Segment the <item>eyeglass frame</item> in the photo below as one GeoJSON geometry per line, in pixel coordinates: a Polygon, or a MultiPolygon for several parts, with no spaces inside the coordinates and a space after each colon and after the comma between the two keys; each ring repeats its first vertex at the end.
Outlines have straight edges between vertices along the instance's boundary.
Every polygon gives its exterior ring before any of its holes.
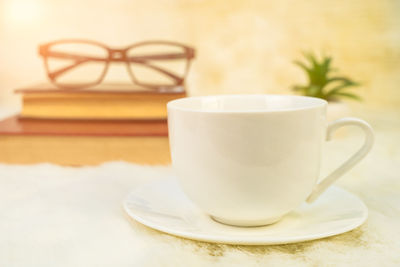
{"type": "Polygon", "coordinates": [[[180,43],[169,41],[155,40],[139,42],[120,49],[111,48],[104,44],[99,42],[89,40],[77,39],[63,39],[39,45],[38,51],[39,55],[43,57],[45,67],[47,75],[51,82],[58,87],[65,89],[83,89],[97,85],[101,83],[106,75],[110,62],[121,62],[125,63],[129,74],[133,83],[137,85],[149,88],[155,90],[174,88],[184,85],[185,78],[186,78],[190,67],[191,61],[195,56],[195,49],[186,45],[180,43]],[[69,85],[57,83],[56,77],[71,69],[72,69],[88,61],[94,61],[105,62],[104,68],[100,76],[95,82],[76,85],[69,85]],[[94,58],[86,56],[79,56],[61,52],[55,52],[50,50],[50,47],[61,43],[77,43],[88,44],[98,46],[106,50],[109,55],[105,58],[94,58]],[[135,77],[134,73],[129,65],[132,62],[137,63],[153,69],[162,73],[173,79],[176,83],[173,85],[169,85],[142,83],[135,77]],[[148,44],[161,45],[171,45],[179,47],[183,49],[183,53],[168,53],[161,55],[134,56],[128,58],[127,53],[130,49],[148,44]],[[160,67],[152,65],[145,61],[154,59],[164,60],[173,59],[185,59],[186,63],[183,76],[179,77],[173,73],[160,67]],[[48,61],[48,57],[54,57],[54,55],[59,58],[81,59],[76,62],[72,65],[64,68],[53,73],[50,72],[48,61]]]}

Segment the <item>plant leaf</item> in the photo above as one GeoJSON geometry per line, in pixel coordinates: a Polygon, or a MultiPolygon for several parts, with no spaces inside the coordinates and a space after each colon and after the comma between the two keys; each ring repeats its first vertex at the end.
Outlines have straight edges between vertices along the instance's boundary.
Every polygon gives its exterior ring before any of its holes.
{"type": "Polygon", "coordinates": [[[328,83],[333,82],[337,82],[341,81],[342,82],[348,86],[359,86],[360,84],[356,82],[355,82],[350,79],[346,77],[332,77],[334,78],[330,78],[326,81],[328,81],[328,83]]]}
{"type": "Polygon", "coordinates": [[[307,88],[307,95],[310,96],[321,97],[321,90],[320,86],[314,85],[307,88]]]}
{"type": "Polygon", "coordinates": [[[334,87],[325,93],[328,97],[336,94],[339,92],[340,92],[346,89],[350,89],[349,87],[359,86],[358,85],[357,83],[353,83],[351,84],[342,84],[334,87]]]}
{"type": "Polygon", "coordinates": [[[318,62],[317,62],[315,54],[312,52],[304,52],[303,54],[304,56],[312,65],[314,67],[318,65],[318,62]]]}
{"type": "Polygon", "coordinates": [[[336,96],[340,96],[350,98],[355,100],[360,101],[362,100],[360,96],[359,98],[359,96],[352,93],[344,92],[339,92],[334,95],[336,96]]]}
{"type": "Polygon", "coordinates": [[[293,90],[298,91],[303,94],[309,96],[317,97],[329,100],[344,97],[360,100],[360,98],[355,94],[346,92],[345,90],[350,87],[359,85],[359,84],[346,77],[336,76],[338,77],[330,77],[330,73],[336,70],[336,69],[332,67],[332,57],[324,55],[320,59],[312,52],[302,52],[305,59],[303,62],[299,61],[294,61],[294,63],[304,70],[307,74],[308,82],[306,85],[300,85],[292,87],[293,90]],[[332,84],[331,89],[326,86],[332,84]]]}
{"type": "Polygon", "coordinates": [[[330,65],[332,60],[332,58],[330,57],[325,57],[323,62],[322,65],[322,70],[321,75],[322,73],[326,75],[331,71],[330,65]]]}
{"type": "Polygon", "coordinates": [[[303,62],[297,61],[292,62],[297,65],[301,68],[306,72],[309,77],[310,75],[310,68],[306,66],[303,62]]]}
{"type": "Polygon", "coordinates": [[[297,91],[305,91],[307,87],[305,86],[294,86],[293,85],[292,90],[297,91]]]}

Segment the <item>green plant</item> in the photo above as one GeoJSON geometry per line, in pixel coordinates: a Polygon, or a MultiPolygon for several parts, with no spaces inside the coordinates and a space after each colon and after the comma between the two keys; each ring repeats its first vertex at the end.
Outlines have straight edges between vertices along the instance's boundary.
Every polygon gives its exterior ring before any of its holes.
{"type": "Polygon", "coordinates": [[[359,96],[349,91],[349,89],[359,85],[359,84],[346,77],[340,76],[334,76],[330,74],[337,69],[331,67],[332,57],[324,56],[319,62],[317,57],[312,53],[304,53],[306,61],[305,63],[298,61],[293,62],[300,67],[306,72],[308,80],[308,85],[297,85],[293,87],[293,90],[297,91],[304,95],[321,98],[330,101],[337,101],[343,98],[348,98],[356,100],[362,100],[359,96]]]}

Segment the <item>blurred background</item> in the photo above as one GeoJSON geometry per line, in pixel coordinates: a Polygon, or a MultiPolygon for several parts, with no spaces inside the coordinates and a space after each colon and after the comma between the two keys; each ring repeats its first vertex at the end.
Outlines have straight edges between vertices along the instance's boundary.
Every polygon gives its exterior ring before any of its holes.
{"type": "MultiPolygon", "coordinates": [[[[37,44],[64,38],[80,38],[96,40],[112,46],[119,47],[143,40],[154,39],[174,40],[191,45],[197,49],[197,55],[187,80],[189,95],[199,95],[229,93],[290,93],[291,85],[304,82],[306,78],[302,70],[293,64],[293,60],[302,58],[302,51],[312,51],[333,56],[333,64],[344,74],[363,84],[355,90],[364,99],[361,106],[373,109],[385,108],[394,110],[400,107],[400,15],[400,1],[395,0],[311,1],[272,1],[160,0],[156,1],[120,0],[106,1],[94,0],[0,0],[0,104],[4,107],[20,107],[19,96],[13,95],[13,89],[30,84],[47,80],[42,62],[37,53],[37,44]]],[[[130,81],[125,70],[121,71],[117,65],[110,68],[107,79],[130,81]]]]}

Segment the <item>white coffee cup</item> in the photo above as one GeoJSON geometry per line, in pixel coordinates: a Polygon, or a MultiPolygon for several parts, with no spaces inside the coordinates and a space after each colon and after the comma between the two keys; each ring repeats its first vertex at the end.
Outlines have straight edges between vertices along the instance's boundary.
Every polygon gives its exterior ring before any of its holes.
{"type": "Polygon", "coordinates": [[[199,207],[217,221],[230,225],[245,226],[256,226],[274,223],[305,201],[312,202],[329,186],[365,156],[373,145],[373,133],[371,127],[364,121],[354,118],[346,118],[335,121],[329,125],[326,121],[326,112],[327,102],[318,98],[282,95],[222,95],[218,96],[190,97],[168,102],[168,124],[172,163],[181,186],[186,195],[199,207]],[[346,162],[318,184],[322,143],[338,128],[345,125],[355,125],[364,130],[366,138],[363,146],[346,162]]]}

